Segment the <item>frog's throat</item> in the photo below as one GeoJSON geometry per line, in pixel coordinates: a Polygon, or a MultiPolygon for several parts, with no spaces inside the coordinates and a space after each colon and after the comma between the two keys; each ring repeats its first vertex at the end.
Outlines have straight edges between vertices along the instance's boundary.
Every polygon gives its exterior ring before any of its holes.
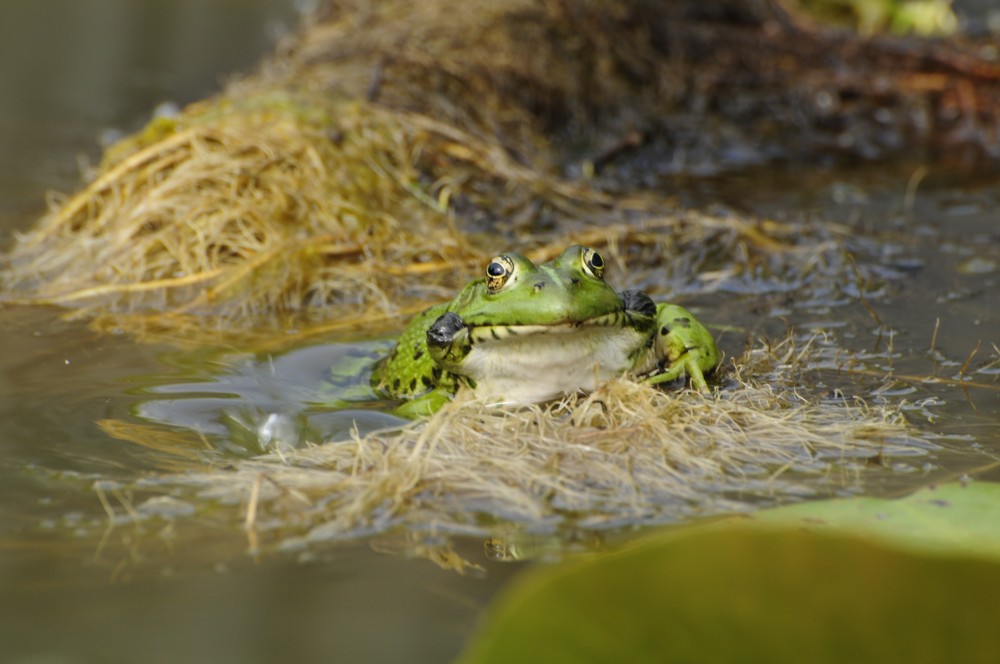
{"type": "Polygon", "coordinates": [[[433,359],[448,372],[471,379],[477,395],[490,399],[499,398],[506,402],[526,403],[541,402],[578,390],[591,391],[603,382],[626,372],[647,372],[655,367],[654,318],[621,311],[580,322],[544,325],[501,325],[460,328],[447,346],[430,348],[433,359]]]}

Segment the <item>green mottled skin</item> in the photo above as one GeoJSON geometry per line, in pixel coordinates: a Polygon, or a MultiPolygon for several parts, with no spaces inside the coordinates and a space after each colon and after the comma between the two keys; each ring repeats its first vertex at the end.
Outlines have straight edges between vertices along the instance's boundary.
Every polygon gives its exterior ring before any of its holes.
{"type": "Polygon", "coordinates": [[[429,308],[410,321],[391,352],[378,366],[374,380],[378,382],[378,388],[397,398],[413,398],[443,384],[455,385],[455,376],[443,370],[433,359],[428,349],[426,338],[427,330],[437,318],[448,311],[452,303],[444,303],[429,308]]]}
{"type": "Polygon", "coordinates": [[[473,280],[450,302],[431,307],[411,320],[389,356],[379,362],[371,378],[374,388],[387,396],[406,401],[399,412],[411,416],[435,412],[464,384],[487,396],[514,401],[540,401],[571,390],[592,389],[602,380],[628,372],[658,383],[687,377],[694,389],[708,390],[704,375],[717,367],[721,356],[709,331],[684,308],[669,304],[654,305],[645,294],[635,291],[615,292],[603,279],[604,261],[596,251],[572,245],[554,260],[537,266],[514,252],[492,259],[485,277],[473,280]]]}

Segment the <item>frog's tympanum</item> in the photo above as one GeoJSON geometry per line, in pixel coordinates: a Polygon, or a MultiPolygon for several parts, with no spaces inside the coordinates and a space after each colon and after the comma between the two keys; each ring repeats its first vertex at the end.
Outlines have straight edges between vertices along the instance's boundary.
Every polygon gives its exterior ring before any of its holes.
{"type": "Polygon", "coordinates": [[[610,378],[629,373],[655,384],[686,377],[694,389],[708,390],[704,376],[718,365],[721,356],[709,331],[686,310],[673,304],[655,304],[647,294],[635,290],[615,291],[604,281],[605,261],[595,249],[572,245],[554,260],[537,266],[518,253],[508,253],[492,258],[483,277],[473,280],[450,302],[431,307],[410,322],[392,352],[376,366],[372,381],[377,390],[392,398],[409,400],[400,410],[409,416],[434,412],[464,384],[475,390],[477,396],[508,403],[540,402],[580,390],[590,391],[610,378]]]}

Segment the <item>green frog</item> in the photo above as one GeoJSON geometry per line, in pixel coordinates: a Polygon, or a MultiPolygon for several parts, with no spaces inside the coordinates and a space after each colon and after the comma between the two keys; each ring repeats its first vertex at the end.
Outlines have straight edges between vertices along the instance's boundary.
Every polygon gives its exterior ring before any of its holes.
{"type": "Polygon", "coordinates": [[[608,379],[628,373],[655,384],[686,377],[694,389],[708,391],[704,376],[720,363],[720,354],[711,333],[684,308],[670,304],[655,304],[647,294],[636,290],[617,292],[603,280],[607,262],[596,250],[574,244],[553,260],[537,266],[517,252],[495,256],[486,267],[485,275],[470,282],[452,301],[431,307],[411,320],[390,354],[375,366],[371,382],[377,391],[391,398],[406,400],[398,412],[409,417],[436,412],[463,384],[473,389],[478,396],[504,403],[538,403],[580,390],[591,391],[608,379]]]}

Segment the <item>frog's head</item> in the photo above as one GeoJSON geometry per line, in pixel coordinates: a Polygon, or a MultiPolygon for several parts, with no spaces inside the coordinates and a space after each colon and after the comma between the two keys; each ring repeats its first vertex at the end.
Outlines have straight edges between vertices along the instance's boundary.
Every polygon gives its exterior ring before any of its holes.
{"type": "Polygon", "coordinates": [[[647,296],[632,290],[619,295],[604,280],[605,261],[596,250],[572,245],[554,260],[537,266],[520,254],[510,253],[494,257],[487,266],[485,276],[470,283],[427,330],[426,345],[434,362],[445,371],[464,377],[481,392],[523,402],[541,401],[578,388],[593,389],[597,381],[630,369],[638,352],[649,346],[655,330],[655,306],[647,296]]]}
{"type": "Polygon", "coordinates": [[[460,316],[468,327],[500,327],[574,325],[621,310],[622,299],[604,280],[605,260],[596,250],[575,245],[566,249],[554,260],[537,266],[521,254],[509,253],[494,257],[486,267],[485,277],[473,281],[455,299],[449,309],[460,316]]]}

